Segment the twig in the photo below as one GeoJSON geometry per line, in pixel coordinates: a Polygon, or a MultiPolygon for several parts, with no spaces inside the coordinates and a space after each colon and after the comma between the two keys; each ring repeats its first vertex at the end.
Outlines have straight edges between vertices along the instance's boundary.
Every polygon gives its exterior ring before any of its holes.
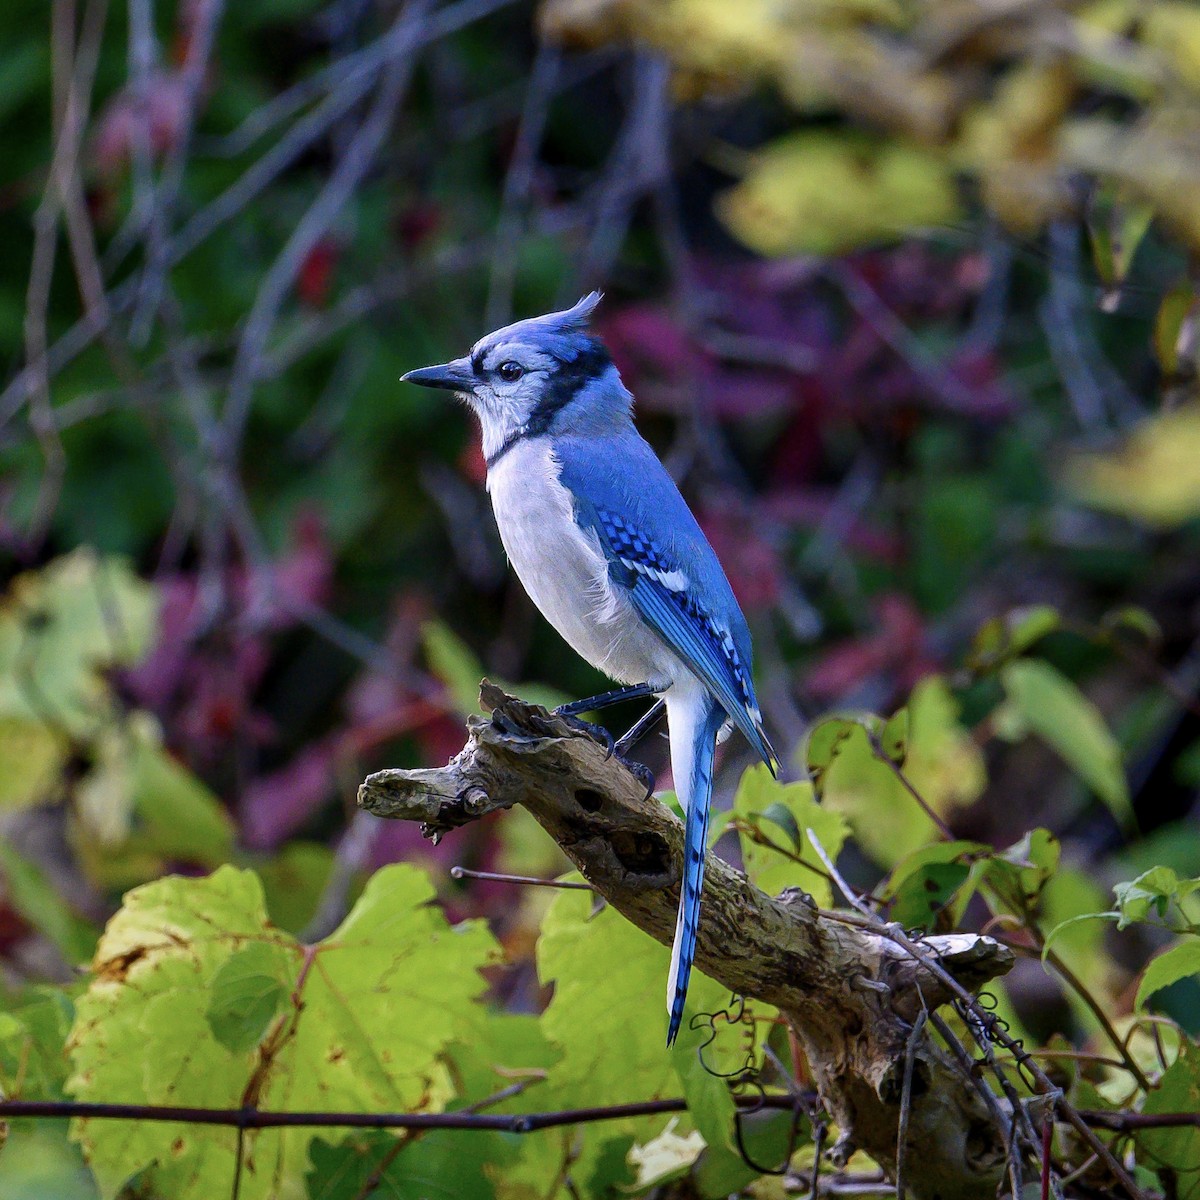
{"type": "Polygon", "coordinates": [[[928,1016],[928,1012],[922,1011],[915,1021],[906,1045],[900,1109],[898,1124],[895,1181],[895,1193],[898,1200],[905,1200],[906,1192],[905,1164],[907,1148],[906,1144],[912,1096],[913,1073],[917,1043],[924,1028],[928,1016]]]}
{"type": "Polygon", "coordinates": [[[879,737],[870,730],[865,730],[868,741],[876,758],[888,767],[904,788],[935,825],[942,837],[948,841],[956,840],[954,832],[911,782],[900,766],[885,750],[879,737]]]}
{"type": "MultiPolygon", "coordinates": [[[[434,1113],[369,1113],[334,1111],[281,1112],[246,1108],[227,1109],[203,1107],[141,1104],[114,1104],[68,1101],[0,1100],[0,1120],[21,1117],[47,1119],[131,1120],[224,1126],[242,1129],[297,1128],[445,1129],[504,1132],[522,1134],[557,1127],[687,1111],[687,1099],[678,1097],[614,1105],[507,1115],[473,1113],[465,1110],[434,1113]]],[[[795,1103],[790,1095],[733,1096],[734,1103],[740,1107],[791,1110],[795,1103]]]]}
{"type": "Polygon", "coordinates": [[[829,878],[833,880],[848,902],[865,917],[873,928],[882,924],[878,917],[848,884],[838,871],[831,857],[824,847],[814,829],[808,827],[805,832],[814,848],[829,873],[829,878]]]}
{"type": "Polygon", "coordinates": [[[182,184],[209,59],[226,0],[200,0],[185,9],[193,23],[188,31],[187,52],[180,74],[183,117],[169,150],[150,209],[148,227],[148,262],[139,282],[137,307],[132,322],[130,336],[134,346],[144,346],[150,334],[160,301],[171,259],[171,248],[168,232],[182,184]]]}
{"type": "Polygon", "coordinates": [[[594,891],[592,885],[582,882],[539,878],[517,875],[473,870],[457,865],[451,868],[449,872],[452,878],[459,879],[468,878],[527,886],[594,891]]]}
{"type": "Polygon", "coordinates": [[[38,488],[30,530],[30,541],[37,546],[48,527],[62,482],[66,461],[51,402],[47,317],[56,253],[58,222],[74,173],[90,103],[108,5],[106,0],[89,0],[84,16],[77,53],[74,44],[74,5],[72,0],[55,0],[52,10],[52,56],[56,94],[62,97],[57,116],[54,153],[43,197],[34,215],[34,239],[24,321],[25,354],[30,380],[30,421],[44,458],[44,473],[38,488]]]}
{"type": "Polygon", "coordinates": [[[279,310],[310,252],[325,234],[375,160],[395,116],[400,96],[406,87],[414,64],[413,51],[421,21],[430,0],[412,0],[397,19],[397,27],[408,30],[408,38],[398,39],[394,57],[368,117],[353,138],[337,168],[298,223],[265,276],[247,318],[235,358],[225,408],[222,414],[218,458],[232,469],[250,408],[253,390],[262,370],[262,354],[279,310]]]}
{"type": "Polygon", "coordinates": [[[551,98],[561,63],[561,54],[556,45],[542,45],[535,54],[511,161],[503,186],[500,217],[497,223],[486,311],[488,328],[493,328],[511,319],[512,297],[520,239],[520,206],[528,197],[533,183],[537,151],[543,136],[551,98]]]}

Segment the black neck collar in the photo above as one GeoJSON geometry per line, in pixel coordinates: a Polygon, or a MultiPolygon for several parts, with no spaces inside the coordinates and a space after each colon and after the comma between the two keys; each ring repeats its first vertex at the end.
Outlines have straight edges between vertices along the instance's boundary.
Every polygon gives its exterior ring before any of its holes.
{"type": "Polygon", "coordinates": [[[531,436],[535,436],[538,431],[531,430],[528,425],[522,425],[510,433],[505,439],[500,446],[492,455],[485,457],[485,465],[490,472],[519,442],[531,436]]]}

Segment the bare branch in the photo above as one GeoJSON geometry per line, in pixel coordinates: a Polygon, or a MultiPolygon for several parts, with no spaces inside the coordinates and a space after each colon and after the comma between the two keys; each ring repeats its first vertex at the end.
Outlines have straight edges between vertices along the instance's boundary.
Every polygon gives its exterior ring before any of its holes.
{"type": "MultiPolygon", "coordinates": [[[[821,1099],[843,1134],[835,1153],[844,1161],[855,1146],[868,1151],[893,1178],[906,1064],[912,1064],[907,1143],[924,1148],[905,1163],[912,1196],[993,1197],[1006,1168],[1007,1141],[965,1070],[924,1031],[912,1032],[920,1014],[1005,972],[1014,960],[1011,951],[981,934],[929,939],[912,951],[858,914],[821,913],[807,896],[792,890],[772,899],[717,857],[710,857],[697,955],[697,966],[733,991],[766,1000],[781,1010],[806,1052],[821,1099]]],[[[443,769],[377,772],[360,788],[359,805],[381,816],[421,821],[425,834],[435,837],[495,810],[521,803],[540,822],[601,895],[629,920],[666,945],[673,935],[683,857],[683,831],[680,822],[595,741],[560,719],[485,684],[481,696],[492,716],[470,720],[468,745],[443,769]]],[[[1013,1117],[1001,1100],[996,1102],[1006,1122],[1013,1117]]]]}

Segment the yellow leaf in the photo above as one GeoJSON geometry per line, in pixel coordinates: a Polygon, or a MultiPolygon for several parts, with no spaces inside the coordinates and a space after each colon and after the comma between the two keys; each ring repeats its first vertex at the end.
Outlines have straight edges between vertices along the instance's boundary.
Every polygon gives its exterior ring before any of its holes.
{"type": "Polygon", "coordinates": [[[1078,455],[1067,465],[1065,486],[1086,504],[1158,527],[1173,527],[1200,514],[1200,405],[1193,404],[1152,418],[1142,423],[1118,450],[1108,453],[1078,455]]]}
{"type": "Polygon", "coordinates": [[[991,99],[974,107],[965,118],[955,153],[960,164],[977,172],[988,205],[1008,227],[1020,231],[1035,231],[1051,216],[1065,210],[1071,203],[1065,178],[1058,160],[1058,128],[1073,99],[1074,83],[1066,64],[1028,63],[1013,68],[1003,76],[991,99]]]}
{"type": "Polygon", "coordinates": [[[954,182],[945,164],[936,155],[916,147],[843,134],[797,133],[780,139],[755,156],[754,164],[744,180],[718,198],[717,213],[738,239],[767,257],[799,253],[836,254],[864,244],[895,239],[914,229],[947,224],[957,219],[959,208],[954,182]]]}
{"type": "Polygon", "coordinates": [[[66,758],[66,746],[63,738],[48,726],[37,721],[15,716],[0,716],[0,809],[26,807],[49,799],[55,790],[59,775],[66,758]]]}
{"type": "Polygon", "coordinates": [[[1147,8],[1141,18],[1141,41],[1163,55],[1182,82],[1194,88],[1200,88],[1200,11],[1193,2],[1164,2],[1160,0],[1147,8]]]}

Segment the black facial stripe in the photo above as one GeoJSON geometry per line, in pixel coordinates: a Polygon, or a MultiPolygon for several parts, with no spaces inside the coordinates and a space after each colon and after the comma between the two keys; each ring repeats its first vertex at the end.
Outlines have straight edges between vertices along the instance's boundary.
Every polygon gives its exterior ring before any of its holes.
{"type": "Polygon", "coordinates": [[[544,392],[525,425],[526,436],[537,436],[547,431],[558,413],[572,402],[590,382],[600,377],[613,363],[606,348],[598,342],[593,342],[570,362],[561,362],[547,382],[544,392]]]}
{"type": "Polygon", "coordinates": [[[526,423],[511,432],[494,454],[485,460],[488,470],[492,468],[520,441],[547,433],[557,414],[570,404],[590,382],[602,376],[613,364],[606,348],[600,342],[593,342],[570,362],[561,362],[547,382],[545,390],[526,423]]]}

